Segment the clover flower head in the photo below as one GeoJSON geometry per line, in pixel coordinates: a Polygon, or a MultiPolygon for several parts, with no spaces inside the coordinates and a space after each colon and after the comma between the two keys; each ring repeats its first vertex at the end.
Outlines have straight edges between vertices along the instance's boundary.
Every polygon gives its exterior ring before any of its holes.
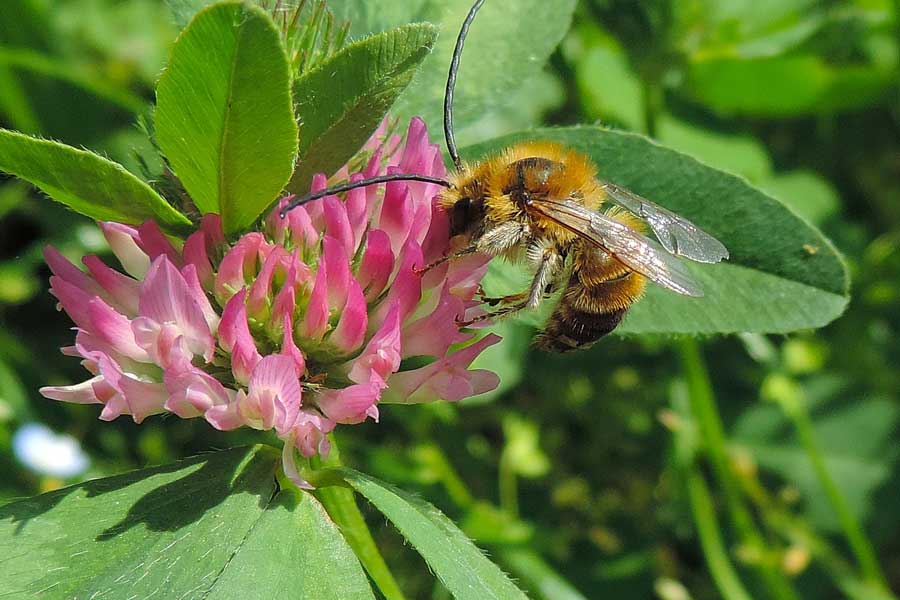
{"type": "MultiPolygon", "coordinates": [[[[232,241],[225,238],[218,215],[205,214],[198,229],[183,242],[172,242],[152,220],[137,227],[108,221],[99,225],[124,272],[111,268],[94,255],[83,258],[85,272],[49,246],[44,253],[52,271],[51,292],[75,324],[75,343],[62,352],[79,357],[91,377],[78,385],[42,387],[45,397],[68,402],[102,404],[101,420],[129,414],[138,424],[151,415],[169,412],[183,418],[202,417],[219,430],[243,427],[274,431],[284,442],[284,470],[298,485],[305,485],[296,466],[295,456],[325,455],[330,450],[327,435],[338,425],[378,419],[379,404],[458,400],[494,389],[499,381],[492,372],[468,369],[477,354],[500,339],[491,334],[479,338],[458,325],[480,312],[476,295],[488,261],[477,255],[448,262],[422,274],[418,269],[451,251],[448,218],[434,200],[440,188],[427,182],[392,182],[383,187],[357,188],[342,200],[332,195],[279,215],[292,197],[283,198],[259,228],[232,241]],[[400,368],[410,356],[428,364],[410,369],[400,368]]],[[[446,175],[439,149],[429,141],[424,122],[413,119],[404,144],[394,135],[382,141],[383,127],[365,147],[372,154],[362,172],[350,174],[346,166],[337,176],[354,180],[394,172],[446,175]]],[[[314,177],[313,191],[325,189],[325,177],[314,177]]]]}

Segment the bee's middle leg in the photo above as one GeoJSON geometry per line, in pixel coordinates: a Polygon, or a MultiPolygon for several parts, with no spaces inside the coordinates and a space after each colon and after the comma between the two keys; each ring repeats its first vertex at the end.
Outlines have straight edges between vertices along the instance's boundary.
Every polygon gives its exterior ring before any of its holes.
{"type": "Polygon", "coordinates": [[[481,297],[482,302],[493,306],[504,304],[501,308],[474,318],[463,325],[467,325],[485,320],[509,316],[525,309],[532,309],[538,307],[544,298],[552,294],[558,276],[564,264],[564,257],[556,248],[550,247],[541,249],[541,253],[538,259],[538,266],[529,289],[517,294],[494,298],[488,297],[481,297]]]}

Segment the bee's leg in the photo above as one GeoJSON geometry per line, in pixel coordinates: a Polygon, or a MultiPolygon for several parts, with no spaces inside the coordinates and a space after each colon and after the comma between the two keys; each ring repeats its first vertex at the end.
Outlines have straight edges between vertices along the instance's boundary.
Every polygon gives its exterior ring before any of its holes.
{"type": "Polygon", "coordinates": [[[478,247],[474,244],[472,244],[456,252],[445,255],[421,268],[415,269],[415,272],[419,274],[423,274],[440,265],[447,261],[457,259],[478,252],[478,247]]]}
{"type": "Polygon", "coordinates": [[[507,221],[485,230],[474,242],[478,252],[494,257],[504,253],[511,249],[521,245],[528,240],[531,234],[530,229],[527,224],[516,221],[507,221]]]}
{"type": "MultiPolygon", "coordinates": [[[[554,246],[538,246],[536,252],[541,252],[537,257],[538,266],[534,276],[525,307],[530,309],[537,308],[543,299],[551,293],[557,279],[565,264],[565,256],[554,246]]],[[[532,254],[531,247],[528,255],[532,254]]]]}
{"type": "Polygon", "coordinates": [[[466,256],[475,253],[481,253],[492,257],[500,255],[508,250],[521,244],[530,234],[528,225],[514,221],[508,221],[488,229],[472,241],[470,245],[456,252],[443,256],[422,268],[416,271],[420,273],[424,273],[448,261],[466,256]]]}
{"type": "Polygon", "coordinates": [[[482,298],[482,302],[497,304],[502,303],[507,304],[497,310],[474,318],[462,324],[466,326],[476,322],[509,316],[525,309],[533,309],[540,305],[541,301],[552,293],[556,280],[564,264],[564,256],[554,247],[547,247],[539,258],[538,266],[529,289],[521,293],[500,298],[482,298]]]}

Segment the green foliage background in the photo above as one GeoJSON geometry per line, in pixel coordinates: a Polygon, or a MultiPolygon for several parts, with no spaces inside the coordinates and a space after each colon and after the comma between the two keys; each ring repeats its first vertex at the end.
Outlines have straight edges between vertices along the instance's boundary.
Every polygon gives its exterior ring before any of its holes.
{"type": "MultiPolygon", "coordinates": [[[[691,197],[728,204],[748,182],[786,205],[769,214],[721,224],[742,241],[734,260],[705,284],[739,290],[731,313],[720,297],[708,331],[736,331],[735,335],[690,341],[652,333],[675,319],[688,331],[703,331],[699,317],[651,295],[627,333],[579,354],[551,357],[528,348],[534,320],[504,322],[496,327],[506,340],[479,360],[504,379],[499,391],[455,405],[386,407],[379,424],[368,423],[339,438],[344,463],[419,494],[449,515],[533,596],[547,598],[740,598],[744,585],[753,598],[872,598],[881,570],[890,588],[900,590],[900,510],[897,503],[900,382],[900,5],[890,0],[687,0],[544,2],[488,0],[463,61],[459,99],[460,140],[467,145],[532,126],[598,124],[650,135],[662,144],[739,178],[722,178],[718,196],[694,178],[693,164],[641,139],[586,130],[574,136],[598,159],[601,172],[689,214],[691,197]],[[840,274],[826,278],[827,239],[805,240],[812,264],[799,255],[785,269],[787,283],[829,280],[837,289],[768,288],[753,277],[777,235],[794,222],[816,224],[843,254],[854,284],[844,315],[822,329],[767,336],[772,327],[736,326],[743,314],[829,314],[829,318],[800,320],[806,326],[823,324],[845,308],[840,274]],[[629,142],[685,176],[685,187],[669,189],[627,156],[629,142]],[[861,523],[865,539],[855,539],[848,521],[861,523]],[[868,544],[880,566],[866,565],[868,544]],[[504,19],[509,10],[529,18],[504,19]]],[[[70,341],[69,320],[53,307],[39,250],[50,242],[72,257],[106,251],[96,227],[11,178],[0,176],[0,503],[72,483],[43,478],[25,469],[12,455],[11,436],[25,422],[40,421],[78,438],[93,460],[85,480],[167,462],[202,451],[260,441],[250,433],[218,433],[198,420],[152,419],[139,427],[123,418],[109,425],[96,420],[96,409],[50,402],[37,395],[39,385],[78,381],[81,368],[56,350],[70,341]]],[[[180,26],[199,2],[144,0],[5,0],[0,16],[0,126],[98,150],[140,175],[138,156],[151,157],[145,136],[133,124],[154,99],[153,89],[180,26]]],[[[441,81],[454,31],[470,2],[332,0],[335,16],[350,20],[352,40],[413,21],[430,21],[440,32],[434,51],[394,110],[399,115],[423,114],[437,140],[441,81]]],[[[382,517],[367,513],[379,546],[408,598],[445,598],[448,592],[382,517]]],[[[295,515],[327,528],[317,504],[295,515]]],[[[355,98],[359,106],[383,107],[384,99],[355,98]]],[[[35,163],[0,153],[3,162],[35,163]]],[[[297,564],[315,564],[314,557],[297,556],[297,564]]],[[[495,270],[494,282],[515,275],[495,270]]],[[[324,130],[317,141],[341,134],[324,130]]]]}

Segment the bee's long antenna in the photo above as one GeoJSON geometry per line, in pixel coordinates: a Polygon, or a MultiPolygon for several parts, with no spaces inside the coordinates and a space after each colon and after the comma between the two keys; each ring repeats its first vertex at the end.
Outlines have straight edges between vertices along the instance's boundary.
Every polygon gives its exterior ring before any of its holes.
{"type": "Polygon", "coordinates": [[[451,62],[445,91],[444,104],[444,131],[448,152],[458,171],[463,167],[457,150],[453,129],[453,99],[461,55],[469,28],[474,19],[476,14],[486,0],[476,0],[463,23],[458,36],[451,62]]]}
{"type": "Polygon", "coordinates": [[[316,192],[312,192],[294,200],[280,211],[280,217],[284,219],[288,212],[301,205],[331,195],[348,191],[362,187],[396,181],[417,181],[435,184],[450,188],[451,184],[443,179],[426,175],[397,173],[379,176],[348,183],[341,184],[316,192]]]}

